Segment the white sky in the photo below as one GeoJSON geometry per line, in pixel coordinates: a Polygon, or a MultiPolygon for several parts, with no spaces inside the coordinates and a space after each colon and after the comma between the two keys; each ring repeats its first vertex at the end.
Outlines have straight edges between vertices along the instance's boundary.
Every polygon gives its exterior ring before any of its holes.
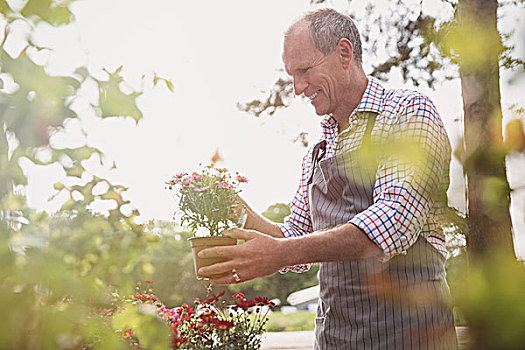
{"type": "MultiPolygon", "coordinates": [[[[145,117],[136,125],[130,118],[101,120],[92,115],[87,105],[97,91],[88,91],[75,106],[81,116],[82,128],[86,131],[88,144],[96,146],[104,151],[106,169],[97,166],[95,161],[89,162],[88,168],[130,188],[126,195],[140,211],[143,219],[170,219],[175,209],[175,198],[165,189],[164,182],[177,172],[197,170],[199,163],[207,163],[217,148],[225,161],[220,165],[240,172],[252,181],[244,188],[243,195],[259,212],[275,202],[289,202],[295,192],[300,172],[300,162],[305,149],[298,143],[290,142],[302,131],[308,131],[313,142],[319,135],[318,124],[320,119],[307,102],[296,99],[289,108],[273,117],[256,118],[238,110],[235,104],[264,96],[260,91],[272,87],[282,67],[281,56],[282,33],[292,20],[309,8],[309,0],[281,0],[249,1],[243,0],[201,1],[153,0],[147,2],[135,0],[91,0],[76,2],[72,7],[78,24],[55,31],[51,36],[45,28],[35,42],[56,48],[41,60],[48,62],[48,70],[55,73],[68,72],[85,63],[96,76],[103,66],[111,70],[124,64],[124,75],[134,89],[141,86],[140,77],[146,73],[150,78],[154,72],[173,81],[176,93],[171,93],[162,85],[154,89],[146,83],[144,95],[138,100],[145,117]],[[118,168],[108,171],[109,166],[114,160],[118,168]]],[[[458,142],[461,126],[452,121],[462,115],[460,81],[454,80],[438,85],[435,91],[419,88],[433,99],[442,115],[453,144],[458,142]]],[[[46,201],[53,193],[52,184],[65,176],[54,167],[37,167],[24,163],[29,175],[28,198],[30,206],[40,209],[57,209],[60,199],[50,203],[46,201]]],[[[460,167],[454,163],[454,181],[449,192],[453,205],[464,208],[460,167]]],[[[54,142],[79,146],[85,138],[78,122],[68,124],[69,137],[57,136],[54,142]]],[[[508,86],[505,74],[501,82],[504,107],[520,101],[518,86],[508,86]]],[[[525,199],[515,197],[514,202],[515,220],[523,227],[525,199]]],[[[525,228],[519,231],[524,238],[515,242],[519,255],[525,258],[525,228]]],[[[394,75],[385,87],[399,87],[404,83],[394,75]]],[[[343,11],[347,9],[347,0],[332,1],[333,6],[343,11]]],[[[523,157],[513,159],[515,169],[523,168],[523,157]]],[[[511,185],[518,187],[521,176],[511,176],[511,185]]]]}

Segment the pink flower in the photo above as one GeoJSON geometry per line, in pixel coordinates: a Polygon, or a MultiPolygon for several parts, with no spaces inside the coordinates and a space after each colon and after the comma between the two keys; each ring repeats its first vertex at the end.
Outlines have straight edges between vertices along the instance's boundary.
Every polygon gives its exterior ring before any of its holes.
{"type": "Polygon", "coordinates": [[[233,187],[230,184],[226,183],[219,183],[218,186],[220,188],[230,189],[233,187]]]}
{"type": "Polygon", "coordinates": [[[175,174],[170,182],[172,184],[177,184],[181,182],[183,178],[183,177],[189,175],[186,173],[178,173],[180,174],[175,174]]]}
{"type": "Polygon", "coordinates": [[[183,185],[188,184],[193,184],[194,180],[194,178],[190,177],[186,179],[184,179],[184,181],[182,183],[183,185]]]}
{"type": "Polygon", "coordinates": [[[236,178],[239,183],[247,183],[248,181],[248,179],[246,177],[239,175],[238,174],[236,178]]]}
{"type": "Polygon", "coordinates": [[[205,191],[205,190],[209,189],[209,186],[204,186],[206,187],[196,187],[195,186],[194,191],[199,192],[205,191]]]}

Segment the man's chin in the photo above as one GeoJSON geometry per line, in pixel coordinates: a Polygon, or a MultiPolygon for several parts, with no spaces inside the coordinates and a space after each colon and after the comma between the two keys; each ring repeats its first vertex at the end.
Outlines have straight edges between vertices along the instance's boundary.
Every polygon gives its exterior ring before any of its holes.
{"type": "Polygon", "coordinates": [[[322,116],[326,115],[326,112],[323,110],[319,108],[315,108],[315,111],[318,116],[322,116]]]}
{"type": "Polygon", "coordinates": [[[322,103],[322,101],[317,101],[313,100],[312,105],[314,108],[317,115],[322,116],[328,114],[327,108],[322,103]],[[315,102],[315,105],[314,103],[315,102]]]}

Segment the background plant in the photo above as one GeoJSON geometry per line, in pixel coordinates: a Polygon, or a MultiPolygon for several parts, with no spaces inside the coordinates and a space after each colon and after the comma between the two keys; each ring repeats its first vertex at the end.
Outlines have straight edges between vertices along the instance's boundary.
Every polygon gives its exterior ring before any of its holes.
{"type": "MultiPolygon", "coordinates": [[[[74,1],[59,2],[43,0],[13,1],[0,0],[0,19],[4,28],[0,42],[0,290],[0,305],[3,315],[3,326],[0,330],[0,349],[38,349],[79,348],[86,343],[102,349],[124,349],[128,346],[95,311],[109,307],[112,301],[107,292],[110,285],[118,286],[124,292],[133,290],[134,281],[152,275],[154,268],[145,249],[159,242],[158,237],[147,230],[147,226],[134,222],[139,213],[131,207],[125,197],[126,188],[86,172],[84,166],[86,159],[102,160],[102,152],[79,139],[80,146],[71,148],[58,144],[53,138],[67,133],[67,124],[73,120],[82,122],[74,107],[83,89],[92,91],[95,97],[91,109],[99,118],[114,117],[129,117],[137,121],[142,118],[142,113],[135,103],[141,92],[129,88],[122,79],[122,68],[111,71],[100,71],[96,79],[85,66],[80,66],[63,76],[50,75],[36,57],[48,49],[34,44],[40,28],[52,30],[73,25],[74,19],[69,7],[74,1]],[[55,185],[56,194],[68,198],[61,209],[53,215],[28,209],[24,192],[27,179],[21,167],[23,163],[41,166],[59,166],[66,175],[66,180],[55,185]],[[96,213],[88,208],[101,201],[111,202],[110,209],[104,214],[96,213]],[[23,47],[19,50],[7,49],[5,44],[11,40],[18,41],[23,47]]],[[[156,331],[145,332],[145,342],[157,348],[156,331]]],[[[136,314],[137,322],[146,325],[148,315],[136,314]]]]}
{"type": "MultiPolygon", "coordinates": [[[[180,306],[171,308],[164,305],[154,293],[152,279],[137,283],[136,292],[131,296],[120,299],[117,293],[113,293],[116,302],[112,308],[103,310],[103,314],[111,319],[112,325],[120,336],[133,347],[139,349],[143,347],[150,348],[143,340],[144,333],[135,330],[139,325],[133,316],[138,313],[146,313],[157,320],[149,319],[150,324],[161,321],[170,329],[170,349],[238,349],[252,350],[259,349],[261,345],[261,336],[268,319],[267,315],[275,305],[266,298],[258,297],[249,300],[241,293],[235,293],[232,297],[232,302],[228,303],[221,299],[225,293],[213,294],[203,301],[195,299],[194,306],[184,303],[180,306]]],[[[157,336],[168,338],[165,332],[156,331],[157,336]]]]}
{"type": "Polygon", "coordinates": [[[273,303],[266,298],[257,297],[248,300],[242,293],[234,293],[233,298],[233,304],[228,304],[220,299],[225,292],[213,295],[202,302],[198,300],[195,301],[195,308],[185,305],[179,308],[170,310],[163,310],[172,326],[174,333],[173,349],[190,349],[239,349],[252,350],[259,349],[261,345],[261,336],[264,331],[264,327],[268,319],[267,314],[274,307],[273,303]]]}

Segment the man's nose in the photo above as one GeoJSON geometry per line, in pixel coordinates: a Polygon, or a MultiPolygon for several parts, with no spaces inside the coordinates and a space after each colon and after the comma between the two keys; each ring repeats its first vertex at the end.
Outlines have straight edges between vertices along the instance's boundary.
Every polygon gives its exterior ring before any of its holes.
{"type": "Polygon", "coordinates": [[[299,96],[300,95],[302,94],[308,85],[308,83],[303,79],[294,78],[293,81],[294,86],[294,90],[295,94],[299,96]]]}

